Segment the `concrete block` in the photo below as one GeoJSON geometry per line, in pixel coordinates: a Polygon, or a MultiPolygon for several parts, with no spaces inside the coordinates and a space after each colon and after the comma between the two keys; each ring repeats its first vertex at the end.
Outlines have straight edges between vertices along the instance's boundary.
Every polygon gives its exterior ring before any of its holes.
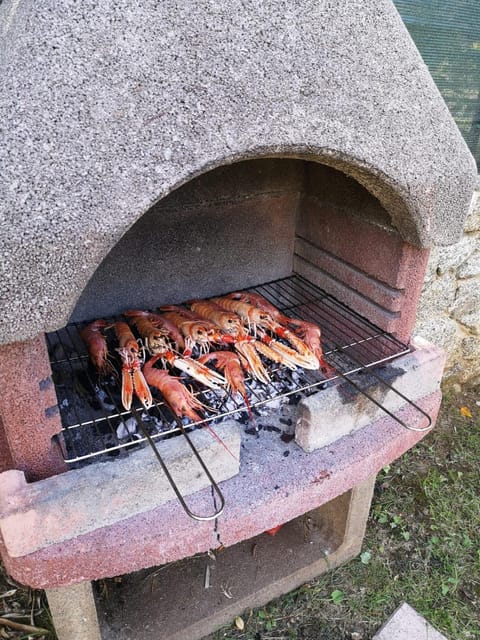
{"type": "Polygon", "coordinates": [[[56,633],[58,640],[101,640],[100,631],[91,582],[83,582],[72,586],[48,589],[46,593],[56,633]]]}
{"type": "MultiPolygon", "coordinates": [[[[295,441],[306,451],[310,452],[328,445],[338,439],[360,429],[369,423],[379,419],[386,413],[360,393],[352,393],[350,385],[342,381],[339,385],[328,388],[301,400],[298,406],[295,441]]],[[[406,397],[415,400],[433,393],[439,389],[445,360],[445,356],[443,352],[421,338],[416,338],[411,344],[418,349],[397,359],[392,363],[387,364],[381,375],[406,397]]],[[[377,401],[393,413],[406,403],[403,398],[387,387],[366,376],[366,383],[359,376],[351,378],[377,401]]]]}
{"type": "MultiPolygon", "coordinates": [[[[44,547],[74,538],[152,509],[175,498],[172,488],[151,449],[147,447],[121,460],[89,466],[31,484],[21,481],[21,472],[9,471],[0,475],[0,529],[7,551],[11,557],[24,556],[44,547]]],[[[213,428],[226,446],[226,448],[205,429],[191,433],[190,437],[217,483],[233,476],[239,472],[240,442],[240,427],[234,420],[213,428]]],[[[180,436],[158,443],[159,451],[182,495],[189,495],[209,485],[208,479],[184,438],[180,436]]]]}
{"type": "Polygon", "coordinates": [[[26,472],[28,481],[38,480],[65,471],[66,466],[58,450],[52,446],[52,437],[60,432],[62,428],[47,350],[45,336],[40,334],[30,340],[0,346],[0,387],[2,391],[0,395],[0,444],[5,446],[0,455],[0,472],[13,468],[26,472]]]}
{"type": "Polygon", "coordinates": [[[446,640],[445,636],[439,632],[433,627],[407,603],[403,603],[393,614],[386,623],[375,635],[372,640],[446,640]]]}

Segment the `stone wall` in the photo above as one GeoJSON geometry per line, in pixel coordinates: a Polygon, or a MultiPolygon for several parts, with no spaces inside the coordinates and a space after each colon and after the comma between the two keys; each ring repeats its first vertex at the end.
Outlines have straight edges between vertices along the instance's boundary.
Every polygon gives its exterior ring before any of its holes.
{"type": "Polygon", "coordinates": [[[445,373],[445,380],[448,384],[465,383],[472,386],[480,383],[480,177],[465,224],[463,236],[458,243],[445,247],[435,247],[431,252],[419,305],[415,333],[421,335],[446,350],[448,358],[445,373]]]}

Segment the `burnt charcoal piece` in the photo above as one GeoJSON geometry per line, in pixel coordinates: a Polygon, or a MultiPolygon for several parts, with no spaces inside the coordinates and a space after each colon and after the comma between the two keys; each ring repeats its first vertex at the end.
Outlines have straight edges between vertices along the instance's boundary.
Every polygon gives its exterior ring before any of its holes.
{"type": "Polygon", "coordinates": [[[286,450],[283,453],[283,457],[288,457],[290,455],[290,451],[286,450]]]}
{"type": "Polygon", "coordinates": [[[282,432],[280,438],[284,443],[288,443],[290,442],[295,438],[295,434],[291,434],[286,432],[282,432]]]}
{"type": "Polygon", "coordinates": [[[300,400],[302,397],[302,395],[297,393],[290,395],[288,399],[288,403],[291,405],[297,405],[300,400]]]}
{"type": "Polygon", "coordinates": [[[316,393],[320,390],[323,390],[335,383],[332,381],[326,381],[317,386],[307,389],[303,392],[306,397],[307,397],[316,393]]]}
{"type": "Polygon", "coordinates": [[[258,426],[257,424],[257,428],[253,427],[246,429],[245,432],[246,433],[249,435],[256,435],[258,438],[259,431],[263,429],[264,428],[263,425],[259,424],[258,426]]]}
{"type": "Polygon", "coordinates": [[[250,417],[247,412],[242,412],[238,414],[237,413],[236,419],[242,424],[248,424],[250,421],[250,417]]]}
{"type": "Polygon", "coordinates": [[[281,429],[272,425],[260,425],[258,426],[262,428],[266,431],[270,432],[281,433],[281,429]]]}
{"type": "Polygon", "coordinates": [[[291,426],[293,423],[292,419],[288,418],[281,418],[280,417],[279,422],[287,426],[291,426]]]}

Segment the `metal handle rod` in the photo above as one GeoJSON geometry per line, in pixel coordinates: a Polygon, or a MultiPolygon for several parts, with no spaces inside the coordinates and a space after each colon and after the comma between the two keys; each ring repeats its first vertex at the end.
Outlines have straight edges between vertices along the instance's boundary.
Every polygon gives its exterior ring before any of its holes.
{"type": "MultiPolygon", "coordinates": [[[[349,359],[354,362],[365,370],[368,369],[370,374],[382,384],[392,391],[425,417],[427,418],[428,422],[427,426],[423,427],[415,427],[407,424],[368,393],[347,376],[350,374],[345,374],[339,371],[340,376],[377,406],[391,417],[402,426],[409,430],[417,432],[424,432],[432,429],[432,419],[430,415],[404,394],[386,381],[371,368],[375,364],[365,365],[359,360],[350,354],[348,354],[349,359]]],[[[335,351],[341,351],[347,348],[335,344],[335,351]]]]}
{"type": "Polygon", "coordinates": [[[195,446],[186,432],[180,419],[176,416],[174,416],[179,428],[205,473],[214,491],[220,499],[220,507],[211,515],[204,516],[193,513],[186,503],[158,450],[156,444],[150,435],[144,427],[143,422],[136,408],[132,404],[131,411],[141,431],[150,445],[166,476],[182,507],[190,518],[200,521],[208,521],[216,519],[224,510],[225,503],[225,499],[223,495],[195,446]]]}

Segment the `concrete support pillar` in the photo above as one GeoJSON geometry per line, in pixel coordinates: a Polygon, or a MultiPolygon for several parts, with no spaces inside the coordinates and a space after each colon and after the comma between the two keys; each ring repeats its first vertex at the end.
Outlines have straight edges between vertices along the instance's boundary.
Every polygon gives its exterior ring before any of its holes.
{"type": "Polygon", "coordinates": [[[92,583],[89,581],[66,587],[47,589],[46,593],[58,640],[101,640],[97,614],[92,587],[92,583]]]}

